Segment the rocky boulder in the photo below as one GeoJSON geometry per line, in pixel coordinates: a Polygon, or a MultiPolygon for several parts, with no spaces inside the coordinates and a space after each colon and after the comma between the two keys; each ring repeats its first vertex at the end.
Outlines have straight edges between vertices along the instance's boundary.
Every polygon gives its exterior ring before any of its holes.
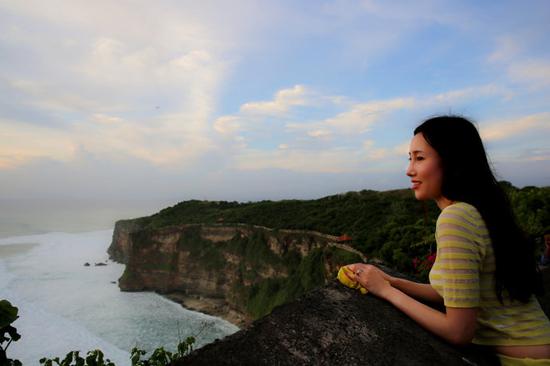
{"type": "Polygon", "coordinates": [[[454,347],[423,329],[401,312],[388,303],[371,295],[362,295],[355,290],[349,289],[334,281],[326,286],[308,293],[294,302],[278,307],[269,315],[254,322],[250,327],[195,351],[175,365],[360,365],[364,366],[375,365],[447,365],[491,365],[498,364],[495,358],[476,346],[454,347]]]}

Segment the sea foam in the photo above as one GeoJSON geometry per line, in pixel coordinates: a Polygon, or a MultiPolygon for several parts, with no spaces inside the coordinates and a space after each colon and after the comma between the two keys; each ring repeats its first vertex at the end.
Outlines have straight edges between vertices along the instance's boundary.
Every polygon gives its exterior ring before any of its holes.
{"type": "Polygon", "coordinates": [[[90,350],[100,348],[108,358],[118,365],[130,365],[129,351],[134,345],[149,351],[161,346],[173,350],[179,341],[190,335],[197,336],[197,347],[237,331],[237,327],[221,319],[190,311],[154,293],[132,293],[120,292],[116,283],[125,266],[107,260],[106,250],[112,237],[112,229],[82,233],[53,233],[6,238],[0,239],[0,246],[25,245],[25,249],[16,254],[0,257],[0,298],[6,299],[19,308],[20,318],[13,324],[22,336],[21,340],[11,344],[8,350],[8,357],[20,359],[25,365],[37,365],[41,357],[63,356],[71,350],[80,350],[82,355],[90,350]],[[95,266],[104,262],[107,266],[95,266]],[[91,266],[83,266],[86,261],[91,266]],[[38,245],[29,246],[30,242],[38,245]]]}

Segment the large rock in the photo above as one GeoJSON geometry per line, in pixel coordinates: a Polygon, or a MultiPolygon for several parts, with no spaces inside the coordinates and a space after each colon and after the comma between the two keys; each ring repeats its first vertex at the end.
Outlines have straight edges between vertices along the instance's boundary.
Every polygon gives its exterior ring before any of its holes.
{"type": "Polygon", "coordinates": [[[295,302],[278,307],[269,315],[253,323],[250,327],[195,351],[176,365],[364,365],[447,365],[489,365],[498,364],[495,358],[481,349],[473,346],[458,348],[448,344],[420,327],[413,321],[390,304],[371,295],[362,295],[358,292],[347,288],[334,281],[328,285],[305,295],[295,302]]]}

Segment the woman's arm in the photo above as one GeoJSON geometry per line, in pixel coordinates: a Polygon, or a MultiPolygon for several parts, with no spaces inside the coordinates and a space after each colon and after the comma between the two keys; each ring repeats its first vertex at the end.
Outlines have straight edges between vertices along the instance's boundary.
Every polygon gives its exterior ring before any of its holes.
{"type": "MultiPolygon", "coordinates": [[[[353,272],[352,276],[360,269],[363,271],[372,266],[371,271],[378,271],[382,277],[390,283],[394,287],[408,295],[415,298],[436,303],[443,303],[443,299],[431,285],[418,283],[404,279],[391,276],[374,266],[361,263],[356,263],[348,266],[353,272]]],[[[352,278],[352,280],[357,280],[356,278],[352,278]]]]}
{"type": "Polygon", "coordinates": [[[471,342],[475,333],[477,322],[478,308],[458,308],[446,307],[446,313],[443,313],[415,300],[399,290],[389,285],[389,289],[384,294],[384,298],[410,317],[420,325],[429,331],[441,337],[450,343],[457,345],[465,345],[471,342]]]}
{"type": "Polygon", "coordinates": [[[400,278],[392,277],[389,281],[392,286],[393,287],[400,290],[406,294],[415,298],[432,302],[437,303],[443,303],[443,299],[435,289],[429,284],[424,284],[418,283],[400,278]]]}
{"type": "Polygon", "coordinates": [[[426,329],[453,344],[461,345],[469,343],[473,338],[476,329],[478,310],[477,308],[458,308],[446,307],[446,314],[421,303],[390,284],[376,267],[368,266],[365,268],[356,269],[355,278],[364,287],[373,294],[386,300],[413,319],[420,325],[426,329]]]}

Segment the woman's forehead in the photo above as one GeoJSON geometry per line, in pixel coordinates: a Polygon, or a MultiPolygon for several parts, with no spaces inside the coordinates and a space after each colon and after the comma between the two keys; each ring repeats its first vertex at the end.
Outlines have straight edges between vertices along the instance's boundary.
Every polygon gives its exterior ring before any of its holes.
{"type": "Polygon", "coordinates": [[[409,151],[412,153],[415,152],[425,151],[430,147],[423,135],[420,133],[418,133],[411,139],[409,151]]]}
{"type": "Polygon", "coordinates": [[[413,155],[421,153],[425,153],[430,154],[435,152],[435,149],[427,142],[422,133],[419,133],[415,135],[414,136],[411,140],[409,148],[409,155],[413,155]]]}

